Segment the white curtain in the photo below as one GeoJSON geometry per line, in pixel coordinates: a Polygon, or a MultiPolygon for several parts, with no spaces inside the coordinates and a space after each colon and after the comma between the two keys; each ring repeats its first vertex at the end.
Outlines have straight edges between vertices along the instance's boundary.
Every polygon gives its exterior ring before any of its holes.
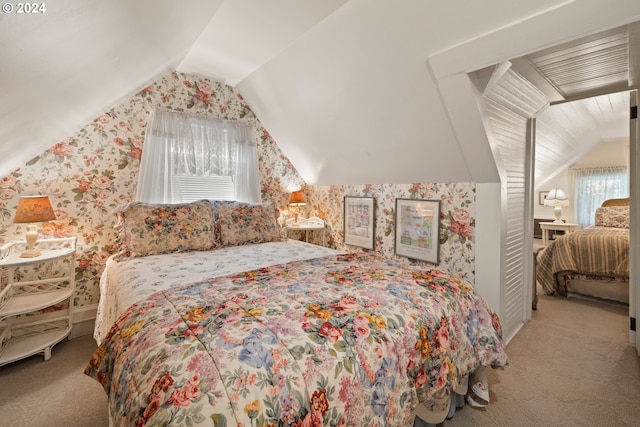
{"type": "Polygon", "coordinates": [[[261,196],[259,180],[259,173],[257,151],[255,142],[252,138],[251,128],[248,126],[236,126],[237,154],[235,176],[234,183],[237,200],[246,202],[257,203],[261,201],[261,196]]]}
{"type": "Polygon", "coordinates": [[[579,224],[583,226],[593,225],[595,212],[597,208],[601,206],[602,202],[611,198],[617,198],[628,197],[629,193],[628,169],[624,166],[615,166],[613,167],[583,168],[576,168],[570,169],[570,173],[572,180],[572,188],[574,211],[574,216],[579,224]]]}
{"type": "Polygon", "coordinates": [[[252,128],[248,125],[227,120],[206,118],[168,111],[155,111],[150,119],[145,138],[138,181],[136,200],[151,203],[178,203],[183,201],[180,187],[176,176],[197,177],[232,177],[237,201],[256,203],[261,201],[256,148],[256,143],[252,136],[252,128]]]}

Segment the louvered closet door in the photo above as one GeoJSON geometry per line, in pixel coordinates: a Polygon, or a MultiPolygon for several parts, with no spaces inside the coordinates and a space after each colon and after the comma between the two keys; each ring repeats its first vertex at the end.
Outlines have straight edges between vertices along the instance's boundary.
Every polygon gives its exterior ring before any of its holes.
{"type": "Polygon", "coordinates": [[[504,248],[502,268],[505,282],[501,292],[503,337],[508,341],[512,338],[522,325],[527,317],[524,311],[526,306],[524,302],[527,289],[524,285],[524,271],[525,255],[524,241],[525,231],[526,183],[526,175],[527,119],[513,112],[507,108],[485,97],[488,116],[492,134],[493,145],[498,151],[503,168],[502,175],[506,182],[506,197],[507,201],[505,222],[506,232],[506,244],[504,248]]]}

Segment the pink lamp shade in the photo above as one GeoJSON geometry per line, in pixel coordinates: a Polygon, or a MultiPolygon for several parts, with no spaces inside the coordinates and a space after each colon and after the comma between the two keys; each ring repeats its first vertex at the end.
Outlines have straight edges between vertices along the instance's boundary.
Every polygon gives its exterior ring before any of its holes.
{"type": "Polygon", "coordinates": [[[55,220],[56,217],[48,196],[37,195],[35,196],[21,196],[19,200],[14,219],[14,223],[28,223],[27,230],[25,237],[26,243],[26,250],[19,255],[24,258],[33,258],[41,255],[40,251],[35,248],[38,236],[38,226],[34,223],[55,220]]]}

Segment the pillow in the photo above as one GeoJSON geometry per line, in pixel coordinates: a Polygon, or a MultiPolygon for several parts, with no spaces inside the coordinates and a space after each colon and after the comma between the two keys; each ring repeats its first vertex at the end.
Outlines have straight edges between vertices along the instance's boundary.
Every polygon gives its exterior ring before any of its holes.
{"type": "Polygon", "coordinates": [[[260,204],[256,204],[240,202],[219,202],[212,202],[217,225],[218,224],[220,233],[222,246],[234,246],[255,243],[261,243],[282,240],[280,232],[280,228],[277,222],[278,212],[276,207],[272,202],[268,202],[260,204]]]}
{"type": "Polygon", "coordinates": [[[596,209],[594,223],[595,221],[595,226],[622,228],[629,228],[629,206],[611,206],[609,207],[600,207],[596,209]]]}
{"type": "Polygon", "coordinates": [[[115,228],[119,229],[118,242],[120,257],[135,257],[174,252],[199,251],[209,250],[220,246],[219,233],[216,233],[212,207],[209,201],[204,200],[191,203],[177,204],[149,204],[137,202],[118,207],[114,212],[120,219],[115,228]]]}

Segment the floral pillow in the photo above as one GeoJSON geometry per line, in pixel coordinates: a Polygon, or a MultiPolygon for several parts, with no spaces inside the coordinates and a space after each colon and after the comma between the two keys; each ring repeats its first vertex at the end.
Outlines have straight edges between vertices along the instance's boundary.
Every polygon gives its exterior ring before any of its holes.
{"type": "Polygon", "coordinates": [[[625,228],[629,228],[629,206],[610,206],[608,207],[600,207],[596,209],[595,216],[595,226],[606,227],[625,228]]]}
{"type": "Polygon", "coordinates": [[[114,212],[119,218],[119,222],[116,226],[119,231],[118,242],[119,250],[118,257],[136,257],[163,253],[210,250],[220,246],[219,235],[216,231],[211,203],[207,201],[199,201],[194,203],[176,204],[150,204],[135,202],[117,208],[114,212]]]}
{"type": "Polygon", "coordinates": [[[257,204],[238,202],[213,202],[213,206],[217,223],[220,231],[222,246],[234,246],[255,243],[261,243],[282,240],[279,226],[277,222],[277,209],[272,202],[257,204]]]}

